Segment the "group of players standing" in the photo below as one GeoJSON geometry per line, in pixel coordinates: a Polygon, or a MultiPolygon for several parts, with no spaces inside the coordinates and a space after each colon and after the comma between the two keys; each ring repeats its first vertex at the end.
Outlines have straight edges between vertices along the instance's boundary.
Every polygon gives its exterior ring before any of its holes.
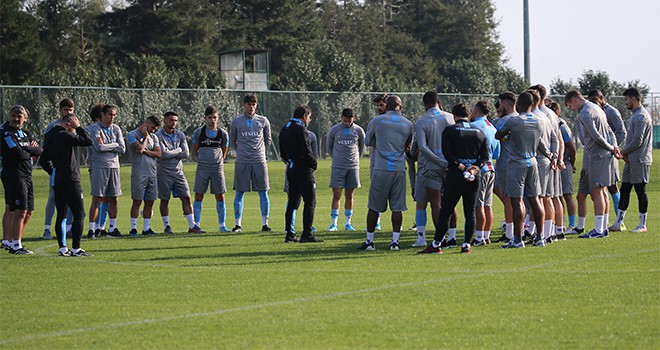
{"type": "MultiPolygon", "coordinates": [[[[524,233],[530,236],[529,242],[538,247],[584,230],[587,194],[594,203],[595,227],[580,238],[604,238],[612,231],[626,230],[623,221],[633,186],[639,198],[640,223],[633,231],[646,232],[647,196],[645,186],[650,176],[652,123],[637,89],[625,90],[626,106],[634,112],[625,131],[620,115],[596,89],[587,100],[577,91],[567,93],[564,104],[579,113],[575,124],[585,148],[578,195],[578,226],[572,195],[576,143],[566,122],[559,117],[559,104],[546,98],[546,90],[540,83],[519,95],[502,92],[496,105],[498,118],[489,119],[490,104],[481,100],[471,107],[459,102],[450,113],[443,111],[437,93],[428,91],[422,98],[426,113],[414,124],[401,114],[402,100],[397,96],[379,95],[374,101],[379,115],[369,122],[366,132],[354,122],[356,117],[351,109],[343,109],[340,122],[328,130],[326,146],[333,163],[330,183],[333,193],[330,231],[337,231],[341,195],[345,193],[345,230],[352,231],[353,193],[359,186],[359,161],[367,146],[372,147],[366,237],[359,250],[375,250],[374,233],[380,226],[380,214],[390,208],[393,232],[390,250],[400,250],[399,240],[406,203],[406,161],[416,204],[415,222],[418,238],[413,247],[426,247],[419,253],[441,253],[443,248],[456,247],[456,204],[463,198],[466,236],[460,250],[469,254],[472,245],[490,244],[490,232],[493,225],[492,193],[502,200],[505,210],[503,248],[524,248],[524,233]],[[430,204],[436,233],[431,245],[426,243],[426,206],[430,204]],[[610,210],[607,189],[612,191],[617,218],[613,226],[607,223],[610,210]],[[618,159],[625,159],[620,198],[614,190],[619,179],[618,159]],[[568,210],[569,226],[564,225],[564,208],[568,210]]],[[[74,113],[73,100],[65,99],[60,102],[60,118],[48,126],[42,149],[22,127],[30,113],[23,106],[12,107],[9,120],[2,126],[2,180],[5,187],[6,209],[3,218],[3,247],[13,254],[32,254],[20,242],[34,206],[31,174],[33,157],[40,156],[40,164],[52,177],[44,238],[50,238],[51,200],[57,210],[56,232],[61,256],[89,256],[80,246],[85,217],[76,147],[87,145],[92,197],[87,238],[122,236],[117,227],[117,197],[122,194],[118,158],[127,148],[120,128],[114,122],[116,107],[98,104],[90,112],[93,123],[83,128],[74,113]],[[74,244],[70,250],[66,244],[66,231],[70,229],[74,244]],[[105,230],[106,214],[109,218],[109,231],[105,230]]],[[[210,188],[216,199],[219,232],[229,232],[226,222],[224,163],[230,144],[236,151],[234,190],[235,233],[241,231],[244,193],[254,191],[259,192],[263,231],[269,231],[269,184],[266,151],[272,140],[269,119],[256,113],[257,97],[248,94],[243,101],[244,113],[232,120],[229,133],[218,126],[218,110],[210,105],[204,112],[205,125],[193,131],[192,154],[197,163],[194,187],[195,196],[192,202],[182,162],[191,156],[184,132],[177,130],[178,116],[173,111],[164,114],[162,119],[152,116],[126,135],[131,161],[131,235],[138,236],[137,219],[144,201],[142,235],[153,235],[151,220],[153,202],[158,198],[165,234],[171,234],[168,205],[171,195],[180,198],[190,233],[204,233],[200,226],[204,193],[210,188]]],[[[285,221],[286,242],[322,242],[313,235],[316,184],[313,173],[316,169],[315,135],[306,129],[311,119],[311,108],[301,104],[280,133],[280,154],[287,165],[288,199],[285,221]],[[302,237],[296,237],[293,223],[301,198],[305,201],[302,237]]]]}

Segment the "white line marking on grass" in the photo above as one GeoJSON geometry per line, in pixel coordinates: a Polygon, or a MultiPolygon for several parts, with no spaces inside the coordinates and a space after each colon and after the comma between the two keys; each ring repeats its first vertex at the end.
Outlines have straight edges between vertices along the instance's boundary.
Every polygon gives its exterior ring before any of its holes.
{"type": "MultiPolygon", "coordinates": [[[[210,311],[176,315],[157,318],[150,318],[82,328],[28,335],[10,339],[0,339],[0,345],[64,336],[80,333],[84,333],[139,325],[152,324],[185,319],[201,317],[216,316],[230,313],[260,309],[303,302],[310,302],[361,294],[379,292],[399,288],[418,286],[463,279],[472,279],[501,274],[519,272],[549,266],[557,266],[557,262],[546,263],[501,270],[492,270],[461,275],[428,280],[386,285],[376,287],[307,297],[303,297],[273,302],[241,306],[237,307],[210,311]]],[[[572,264],[597,258],[601,259],[643,253],[660,251],[660,249],[644,250],[627,253],[602,255],[558,262],[562,264],[572,264]]]]}

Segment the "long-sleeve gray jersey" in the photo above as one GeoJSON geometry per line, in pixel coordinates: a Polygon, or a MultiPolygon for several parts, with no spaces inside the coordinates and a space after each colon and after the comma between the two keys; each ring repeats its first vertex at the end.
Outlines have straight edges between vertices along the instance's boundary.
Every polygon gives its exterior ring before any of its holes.
{"type": "MultiPolygon", "coordinates": [[[[550,119],[543,111],[537,108],[532,111],[538,117],[541,122],[542,126],[542,132],[541,137],[547,146],[548,145],[551,152],[557,152],[558,142],[557,136],[554,130],[550,119]]],[[[537,162],[544,164],[549,164],[550,160],[542,154],[537,153],[537,162]]]]}
{"type": "Polygon", "coordinates": [[[359,168],[359,161],[364,152],[365,146],[365,131],[358,125],[354,123],[348,128],[341,122],[331,127],[326,138],[326,146],[328,154],[331,156],[333,168],[346,169],[355,169],[359,168]]]}
{"type": "Polygon", "coordinates": [[[418,173],[421,169],[436,170],[446,170],[448,164],[442,152],[442,135],[445,128],[455,123],[452,115],[446,112],[442,111],[437,107],[429,108],[421,118],[417,120],[415,127],[415,137],[419,151],[418,160],[418,173]]]}
{"type": "Polygon", "coordinates": [[[622,118],[620,111],[607,103],[602,107],[605,113],[607,119],[607,123],[614,133],[618,147],[622,147],[624,145],[626,138],[627,131],[622,118]]]}
{"type": "Polygon", "coordinates": [[[231,145],[236,151],[236,163],[266,163],[266,147],[270,146],[271,142],[271,127],[268,119],[264,116],[256,114],[251,117],[249,117],[244,114],[233,119],[230,126],[230,133],[229,137],[231,145]]]}
{"type": "Polygon", "coordinates": [[[313,155],[318,159],[320,158],[318,139],[315,133],[308,129],[307,128],[307,133],[312,151],[313,155]]]}
{"type": "Polygon", "coordinates": [[[126,148],[121,128],[115,124],[110,124],[107,128],[100,122],[99,122],[89,126],[89,132],[92,138],[94,153],[90,167],[94,169],[111,168],[120,168],[119,155],[125,153],[126,148]]]}
{"type": "MultiPolygon", "coordinates": [[[[573,135],[572,131],[569,126],[564,119],[560,118],[559,117],[560,123],[560,131],[562,134],[562,138],[564,143],[568,143],[572,141],[573,141],[573,135]]],[[[570,158],[568,152],[564,152],[564,155],[563,159],[566,164],[570,162],[570,158]]]]}
{"type": "Polygon", "coordinates": [[[138,153],[133,149],[133,145],[139,142],[140,143],[146,142],[145,150],[154,151],[156,148],[160,148],[158,137],[154,134],[149,134],[145,137],[139,129],[139,127],[127,133],[126,137],[129,145],[129,152],[131,160],[131,172],[132,176],[145,177],[155,177],[157,173],[157,159],[146,154],[142,153],[138,153]]]}
{"type": "Polygon", "coordinates": [[[374,170],[392,171],[405,171],[406,160],[405,149],[412,141],[413,133],[413,124],[398,111],[390,111],[376,117],[368,124],[365,140],[365,144],[374,147],[374,170]]]}
{"type": "Polygon", "coordinates": [[[550,151],[558,153],[563,147],[563,139],[561,131],[559,127],[559,118],[555,112],[551,109],[545,105],[541,105],[540,109],[549,119],[553,134],[551,141],[553,140],[556,141],[556,145],[550,144],[550,151]]]}
{"type": "Polygon", "coordinates": [[[628,123],[628,129],[626,146],[622,149],[622,153],[627,155],[628,159],[631,161],[640,163],[646,165],[652,165],[652,149],[653,131],[652,121],[649,112],[642,106],[641,106],[634,110],[632,115],[628,123]]]}
{"type": "MultiPolygon", "coordinates": [[[[506,136],[504,139],[500,140],[500,154],[495,164],[495,171],[498,173],[506,172],[507,165],[509,156],[509,136],[506,136]]],[[[514,117],[518,115],[517,113],[511,113],[504,116],[494,119],[492,123],[498,131],[499,131],[509,118],[514,117]]]]}
{"type": "MultiPolygon", "coordinates": [[[[96,152],[95,151],[93,146],[88,146],[90,147],[85,147],[87,151],[87,165],[91,170],[91,167],[93,163],[93,158],[96,152]]],[[[94,140],[94,135],[93,133],[95,122],[84,127],[85,131],[87,131],[94,140]]]]}
{"type": "Polygon", "coordinates": [[[585,148],[584,152],[589,153],[589,157],[595,157],[604,158],[611,157],[611,150],[614,146],[607,140],[614,135],[607,123],[607,119],[604,111],[598,106],[590,101],[586,101],[580,110],[578,115],[577,122],[580,126],[582,132],[584,136],[583,141],[585,148]]]}
{"type": "Polygon", "coordinates": [[[229,143],[229,137],[226,131],[221,128],[214,130],[206,129],[206,136],[202,144],[200,144],[201,132],[205,127],[202,127],[194,130],[192,141],[193,145],[199,144],[197,162],[199,167],[214,168],[219,168],[223,167],[224,159],[224,155],[221,147],[227,147],[229,143]]]}
{"type": "Polygon", "coordinates": [[[505,134],[509,134],[509,149],[508,168],[521,168],[530,167],[537,163],[537,149],[541,155],[547,158],[551,158],[552,154],[548,149],[546,143],[541,136],[544,128],[542,120],[536,115],[532,113],[528,113],[515,116],[513,116],[506,120],[499,131],[505,134]]]}
{"type": "Polygon", "coordinates": [[[183,173],[183,160],[188,159],[190,153],[185,134],[179,130],[173,130],[172,134],[168,134],[163,127],[162,129],[155,133],[159,140],[161,152],[161,156],[157,161],[157,166],[158,174],[168,175],[181,174],[183,173]]]}

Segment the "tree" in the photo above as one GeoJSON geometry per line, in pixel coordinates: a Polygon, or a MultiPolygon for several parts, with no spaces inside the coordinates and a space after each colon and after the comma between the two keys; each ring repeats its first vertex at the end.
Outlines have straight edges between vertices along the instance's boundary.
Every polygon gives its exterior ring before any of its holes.
{"type": "Polygon", "coordinates": [[[551,81],[550,88],[550,93],[553,95],[557,95],[564,96],[568,91],[573,90],[579,90],[579,86],[578,86],[571,80],[565,81],[558,77],[556,77],[551,81]]]}

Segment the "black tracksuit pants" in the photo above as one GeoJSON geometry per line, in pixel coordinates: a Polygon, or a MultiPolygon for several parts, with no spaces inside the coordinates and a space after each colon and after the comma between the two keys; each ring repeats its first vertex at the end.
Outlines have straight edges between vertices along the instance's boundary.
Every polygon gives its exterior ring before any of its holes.
{"type": "Polygon", "coordinates": [[[55,196],[55,203],[57,212],[56,219],[56,224],[55,228],[59,246],[61,249],[64,245],[66,232],[62,232],[62,223],[67,217],[68,212],[70,209],[73,217],[71,231],[73,242],[72,248],[76,249],[80,248],[80,244],[83,230],[85,213],[81,187],[80,182],[73,182],[63,185],[57,185],[53,187],[55,196]]]}
{"type": "Polygon", "coordinates": [[[312,228],[316,203],[316,191],[314,175],[312,170],[308,168],[295,168],[287,168],[286,175],[289,183],[288,192],[288,201],[285,216],[285,225],[288,234],[291,226],[293,210],[297,210],[299,208],[301,197],[304,201],[303,218],[303,235],[311,235],[312,228]]]}
{"type": "Polygon", "coordinates": [[[441,199],[441,207],[439,215],[438,227],[436,229],[434,240],[440,242],[448,230],[450,217],[462,196],[465,221],[465,242],[470,243],[475,232],[476,222],[475,205],[479,187],[479,175],[472,181],[468,181],[463,178],[463,173],[458,170],[451,169],[448,174],[444,184],[441,199]]]}

